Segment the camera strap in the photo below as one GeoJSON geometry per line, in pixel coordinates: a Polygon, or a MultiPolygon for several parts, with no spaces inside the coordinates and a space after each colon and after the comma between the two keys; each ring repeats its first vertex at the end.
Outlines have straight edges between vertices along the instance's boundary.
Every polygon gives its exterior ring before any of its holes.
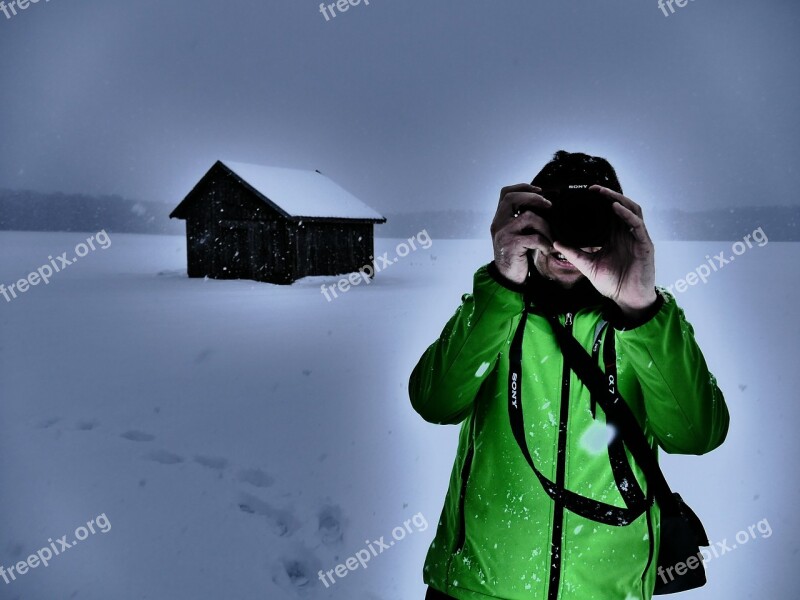
{"type": "MultiPolygon", "coordinates": [[[[614,427],[614,435],[608,445],[608,454],[613,475],[618,489],[628,505],[636,505],[645,502],[645,496],[640,485],[634,474],[626,454],[621,432],[614,427]]],[[[604,375],[609,389],[616,389],[617,381],[615,338],[613,331],[605,320],[599,324],[599,330],[592,348],[592,355],[593,363],[597,364],[601,342],[603,340],[603,363],[605,367],[604,375]]],[[[597,391],[590,389],[592,410],[592,415],[596,419],[597,391]]],[[[606,423],[613,427],[607,419],[606,423]]]]}
{"type": "Polygon", "coordinates": [[[619,393],[617,386],[608,386],[603,373],[580,344],[553,315],[548,315],[548,319],[559,343],[565,359],[578,377],[588,389],[597,394],[597,402],[606,414],[607,422],[613,425],[619,433],[634,458],[644,473],[651,493],[659,503],[663,514],[681,514],[681,509],[672,492],[658,464],[656,456],[635,416],[626,402],[619,393]]]}
{"type": "MultiPolygon", "coordinates": [[[[583,496],[555,483],[544,475],[537,467],[528,449],[525,432],[522,403],[522,384],[523,380],[522,361],[522,345],[528,312],[528,301],[523,312],[513,338],[509,353],[510,359],[508,389],[508,407],[512,433],[524,457],[540,482],[545,492],[555,501],[561,502],[569,511],[591,520],[614,526],[627,526],[644,513],[648,507],[640,488],[637,493],[633,489],[622,496],[627,507],[620,507],[583,496]]],[[[605,412],[606,398],[598,396],[598,402],[605,412]]],[[[620,465],[621,479],[616,484],[624,486],[624,476],[620,465]]],[[[557,318],[553,317],[558,325],[563,329],[557,318]]],[[[583,350],[586,359],[590,360],[589,355],[583,350]]],[[[574,340],[564,328],[564,333],[574,340]]],[[[632,477],[628,481],[636,481],[632,477]]],[[[611,458],[613,466],[615,460],[611,458]]]]}

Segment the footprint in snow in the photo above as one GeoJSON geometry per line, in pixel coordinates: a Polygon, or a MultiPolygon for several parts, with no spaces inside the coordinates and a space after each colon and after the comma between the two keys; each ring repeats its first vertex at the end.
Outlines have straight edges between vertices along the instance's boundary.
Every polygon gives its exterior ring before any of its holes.
{"type": "Polygon", "coordinates": [[[43,429],[47,429],[51,427],[55,424],[62,420],[58,417],[50,417],[40,420],[35,426],[36,428],[43,429]]]}
{"type": "Polygon", "coordinates": [[[75,429],[79,431],[90,431],[96,428],[99,424],[99,422],[93,419],[83,420],[76,422],[75,429]]]}
{"type": "Polygon", "coordinates": [[[164,450],[157,450],[149,453],[143,457],[149,460],[165,465],[172,465],[184,462],[184,458],[171,452],[164,450]]]}
{"type": "Polygon", "coordinates": [[[265,517],[273,534],[279,537],[286,537],[290,536],[299,528],[300,524],[290,511],[281,509],[277,509],[273,507],[259,498],[250,494],[242,493],[240,497],[238,505],[239,509],[243,512],[260,516],[265,517]]]}
{"type": "Polygon", "coordinates": [[[245,469],[239,471],[237,475],[238,480],[242,482],[247,483],[256,487],[265,488],[272,486],[275,481],[273,477],[260,469],[245,469]]]}
{"type": "Polygon", "coordinates": [[[227,458],[196,455],[194,458],[195,462],[206,468],[218,471],[224,470],[228,464],[227,458]]]}
{"type": "Polygon", "coordinates": [[[144,432],[136,430],[130,430],[120,435],[123,438],[131,441],[140,442],[147,442],[152,441],[156,438],[154,435],[144,432]]]}
{"type": "Polygon", "coordinates": [[[300,548],[288,555],[280,557],[271,565],[270,572],[272,582],[285,591],[296,597],[303,597],[316,596],[318,591],[318,582],[317,574],[321,568],[321,564],[311,551],[304,548],[300,548]]]}
{"type": "Polygon", "coordinates": [[[342,515],[342,511],[340,507],[331,505],[326,505],[321,508],[318,514],[318,532],[321,540],[325,545],[330,545],[343,540],[344,519],[342,515]]]}

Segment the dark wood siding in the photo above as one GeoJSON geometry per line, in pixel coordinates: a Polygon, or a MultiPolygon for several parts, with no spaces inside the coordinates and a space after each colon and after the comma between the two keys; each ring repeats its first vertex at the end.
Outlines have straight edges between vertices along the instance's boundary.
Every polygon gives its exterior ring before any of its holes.
{"type": "Polygon", "coordinates": [[[297,230],[297,248],[296,253],[297,271],[299,276],[316,275],[339,275],[359,270],[372,262],[373,242],[373,225],[369,223],[313,220],[304,220],[297,230]]]}

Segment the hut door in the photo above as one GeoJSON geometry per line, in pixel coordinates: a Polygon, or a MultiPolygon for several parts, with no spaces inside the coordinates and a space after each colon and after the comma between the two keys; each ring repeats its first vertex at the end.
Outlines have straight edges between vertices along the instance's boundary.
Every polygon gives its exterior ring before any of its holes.
{"type": "Polygon", "coordinates": [[[250,240],[251,233],[249,227],[243,227],[231,226],[225,233],[225,241],[222,251],[222,263],[224,270],[224,277],[232,279],[248,279],[252,277],[251,245],[250,240]]]}

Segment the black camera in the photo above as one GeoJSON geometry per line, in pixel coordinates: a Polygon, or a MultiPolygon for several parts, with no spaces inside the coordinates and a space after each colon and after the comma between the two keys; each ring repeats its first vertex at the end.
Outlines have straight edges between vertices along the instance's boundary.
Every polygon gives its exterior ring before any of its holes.
{"type": "Polygon", "coordinates": [[[553,239],[573,248],[602,247],[608,243],[617,218],[611,207],[614,200],[598,191],[589,189],[591,185],[575,184],[542,187],[541,195],[552,203],[552,207],[545,209],[537,209],[535,212],[545,219],[550,227],[553,239]]]}

